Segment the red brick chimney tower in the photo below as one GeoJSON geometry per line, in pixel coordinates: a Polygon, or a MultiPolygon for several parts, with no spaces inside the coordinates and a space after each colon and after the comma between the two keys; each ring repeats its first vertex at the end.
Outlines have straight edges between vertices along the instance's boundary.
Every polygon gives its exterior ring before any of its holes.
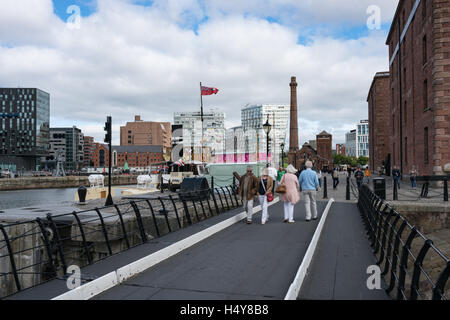
{"type": "Polygon", "coordinates": [[[297,100],[297,86],[296,77],[291,77],[291,81],[290,85],[291,91],[290,117],[290,143],[288,155],[288,160],[289,164],[291,164],[296,168],[296,153],[299,149],[298,140],[298,123],[297,100]]]}

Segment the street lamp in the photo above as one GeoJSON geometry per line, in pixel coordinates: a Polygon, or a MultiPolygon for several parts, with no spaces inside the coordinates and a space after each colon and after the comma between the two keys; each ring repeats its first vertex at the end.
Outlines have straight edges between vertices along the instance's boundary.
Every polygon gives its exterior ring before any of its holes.
{"type": "Polygon", "coordinates": [[[284,166],[284,150],[285,144],[283,143],[282,142],[280,146],[281,148],[281,168],[285,167],[284,166]]]}
{"type": "Polygon", "coordinates": [[[266,133],[266,140],[267,144],[266,149],[267,167],[269,167],[269,134],[271,130],[271,126],[272,127],[269,123],[269,115],[268,114],[267,119],[266,123],[263,126],[263,128],[266,133]]]}

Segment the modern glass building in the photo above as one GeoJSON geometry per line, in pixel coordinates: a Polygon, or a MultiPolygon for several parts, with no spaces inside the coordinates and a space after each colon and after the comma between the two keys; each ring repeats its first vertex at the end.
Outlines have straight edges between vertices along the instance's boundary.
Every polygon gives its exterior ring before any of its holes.
{"type": "Polygon", "coordinates": [[[351,156],[356,157],[356,130],[351,130],[350,132],[346,133],[345,147],[346,151],[346,156],[351,156]]]}
{"type": "Polygon", "coordinates": [[[202,147],[203,145],[204,160],[207,162],[211,161],[211,157],[223,153],[225,142],[225,113],[217,110],[204,111],[203,118],[203,127],[202,129],[201,112],[174,112],[174,126],[181,126],[183,134],[181,138],[183,142],[183,161],[202,160],[202,147]]]}
{"type": "Polygon", "coordinates": [[[84,165],[84,136],[80,129],[75,127],[69,128],[50,128],[50,148],[49,155],[53,160],[57,160],[58,152],[61,152],[62,161],[66,170],[77,170],[81,169],[84,165]]]}
{"type": "Polygon", "coordinates": [[[281,163],[281,144],[285,143],[287,134],[290,115],[290,105],[272,104],[262,104],[260,105],[247,105],[242,108],[241,113],[241,122],[243,131],[246,132],[250,130],[256,130],[258,134],[258,140],[261,144],[265,153],[266,151],[266,134],[263,129],[263,125],[269,118],[269,122],[272,127],[271,131],[269,135],[270,160],[275,167],[278,167],[281,163]]]}
{"type": "Polygon", "coordinates": [[[0,167],[3,169],[9,169],[14,171],[21,170],[40,170],[41,166],[40,159],[48,154],[49,146],[50,99],[50,95],[42,90],[35,88],[0,88],[0,167]]]}
{"type": "Polygon", "coordinates": [[[369,157],[369,121],[367,120],[361,120],[359,124],[357,124],[356,137],[356,157],[362,156],[369,157]]]}

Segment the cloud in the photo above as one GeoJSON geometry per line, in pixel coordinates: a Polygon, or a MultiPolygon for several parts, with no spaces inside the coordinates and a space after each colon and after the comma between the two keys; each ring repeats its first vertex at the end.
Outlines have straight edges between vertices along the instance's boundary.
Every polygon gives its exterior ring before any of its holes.
{"type": "MultiPolygon", "coordinates": [[[[275,8],[274,2],[264,1],[243,2],[231,1],[216,1],[198,2],[193,0],[164,2],[157,0],[149,7],[132,4],[130,0],[98,0],[96,12],[81,19],[81,29],[70,30],[64,22],[53,14],[51,1],[18,0],[7,2],[0,14],[0,87],[37,87],[51,93],[51,126],[72,123],[102,142],[102,128],[106,115],[112,115],[114,126],[114,143],[119,143],[119,126],[134,119],[134,114],[140,114],[144,120],[173,121],[173,111],[197,111],[200,105],[199,82],[221,89],[217,96],[204,97],[205,108],[216,107],[225,111],[228,126],[240,123],[240,108],[248,103],[289,103],[289,82],[291,76],[296,76],[299,84],[300,141],[314,139],[316,133],[326,130],[334,135],[333,141],[343,142],[345,131],[367,116],[366,97],[373,75],[388,68],[387,48],[384,44],[387,31],[375,31],[357,40],[338,39],[324,35],[313,35],[307,46],[298,43],[299,30],[288,24],[271,23],[261,17],[265,15],[265,8],[275,8]],[[207,14],[208,20],[196,26],[196,32],[184,25],[203,19],[207,14]],[[99,129],[93,129],[96,122],[99,129]]],[[[337,1],[306,2],[283,0],[277,12],[279,16],[288,21],[283,14],[285,8],[296,8],[291,16],[313,13],[324,20],[338,23],[344,19],[358,24],[358,12],[366,5],[366,1],[355,2],[353,7],[347,4],[343,8],[352,9],[333,19],[328,16],[339,6],[337,1]]],[[[379,1],[388,8],[387,1],[379,1]]]]}

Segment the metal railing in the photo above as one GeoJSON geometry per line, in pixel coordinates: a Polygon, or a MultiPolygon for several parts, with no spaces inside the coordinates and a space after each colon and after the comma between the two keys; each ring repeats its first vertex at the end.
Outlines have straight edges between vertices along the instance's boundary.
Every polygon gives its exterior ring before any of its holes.
{"type": "Polygon", "coordinates": [[[377,258],[377,262],[388,285],[386,292],[398,300],[447,300],[450,293],[448,281],[450,274],[450,259],[436,247],[433,242],[421,233],[416,226],[412,226],[403,216],[372,192],[367,185],[362,185],[359,191],[358,207],[367,229],[368,236],[377,258]]]}
{"type": "MultiPolygon", "coordinates": [[[[68,278],[67,270],[69,266],[75,265],[81,268],[133,247],[143,244],[153,239],[242,205],[238,199],[236,186],[223,187],[151,197],[143,199],[132,199],[113,205],[81,211],[55,215],[49,214],[45,217],[13,223],[0,224],[0,299],[53,279],[64,280],[68,278]]],[[[87,275],[83,274],[82,282],[93,280],[87,275]]]]}

